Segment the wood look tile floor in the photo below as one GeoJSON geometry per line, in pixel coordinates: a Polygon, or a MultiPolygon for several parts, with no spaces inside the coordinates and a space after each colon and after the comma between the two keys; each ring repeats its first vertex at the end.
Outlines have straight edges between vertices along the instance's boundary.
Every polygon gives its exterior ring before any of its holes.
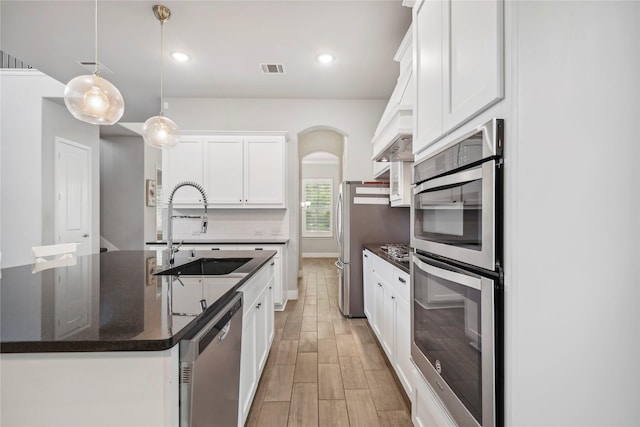
{"type": "Polygon", "coordinates": [[[382,352],[365,319],[348,319],[343,317],[338,308],[338,278],[333,259],[307,259],[302,264],[303,278],[299,279],[299,300],[287,302],[286,310],[275,314],[275,338],[246,423],[249,427],[262,426],[268,427],[287,426],[336,426],[397,427],[412,426],[409,410],[382,352]]]}

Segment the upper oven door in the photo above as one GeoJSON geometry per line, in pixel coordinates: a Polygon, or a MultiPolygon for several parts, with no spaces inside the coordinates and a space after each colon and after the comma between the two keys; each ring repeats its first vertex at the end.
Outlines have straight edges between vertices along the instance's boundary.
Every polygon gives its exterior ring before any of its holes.
{"type": "Polygon", "coordinates": [[[414,190],[414,201],[411,213],[411,244],[414,248],[489,270],[494,270],[496,262],[496,216],[495,201],[496,161],[492,159],[470,169],[428,180],[416,186],[414,190]]]}

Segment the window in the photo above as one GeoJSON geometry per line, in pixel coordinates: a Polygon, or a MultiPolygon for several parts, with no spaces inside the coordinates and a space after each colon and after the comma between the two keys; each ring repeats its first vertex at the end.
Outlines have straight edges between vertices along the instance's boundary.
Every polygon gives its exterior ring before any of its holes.
{"type": "Polygon", "coordinates": [[[302,219],[303,225],[302,233],[303,237],[333,237],[333,181],[330,179],[303,179],[302,207],[303,211],[302,219]]]}

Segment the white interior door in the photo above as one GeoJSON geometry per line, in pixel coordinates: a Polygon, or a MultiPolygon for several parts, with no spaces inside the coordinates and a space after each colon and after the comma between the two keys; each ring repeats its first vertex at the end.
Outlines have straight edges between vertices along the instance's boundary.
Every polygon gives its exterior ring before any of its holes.
{"type": "Polygon", "coordinates": [[[90,190],[91,182],[91,148],[87,146],[60,138],[56,138],[55,171],[55,197],[56,201],[55,216],[55,235],[56,243],[79,243],[77,255],[85,255],[92,252],[91,219],[91,194],[90,190]]]}

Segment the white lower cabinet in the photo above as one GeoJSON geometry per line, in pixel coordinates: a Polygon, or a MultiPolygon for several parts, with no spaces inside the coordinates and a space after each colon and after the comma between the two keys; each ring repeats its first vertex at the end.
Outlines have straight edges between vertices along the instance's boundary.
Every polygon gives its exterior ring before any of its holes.
{"type": "Polygon", "coordinates": [[[415,369],[410,357],[411,335],[409,292],[410,281],[408,274],[369,251],[365,250],[362,254],[366,256],[363,266],[365,305],[364,309],[370,324],[388,359],[401,382],[408,396],[412,399],[415,393],[415,369]]]}
{"type": "Polygon", "coordinates": [[[412,400],[412,421],[415,427],[431,427],[435,426],[442,427],[456,427],[455,423],[451,418],[435,393],[417,370],[415,370],[414,380],[415,388],[415,394],[412,400]]]}
{"type": "Polygon", "coordinates": [[[416,370],[411,360],[411,330],[410,307],[409,302],[400,298],[396,298],[395,316],[394,323],[395,349],[395,358],[393,365],[399,379],[405,389],[408,396],[413,396],[415,392],[415,380],[416,370]]]}
{"type": "Polygon", "coordinates": [[[274,280],[272,286],[272,297],[273,301],[272,305],[276,311],[283,311],[287,301],[287,293],[284,286],[283,271],[285,271],[284,264],[284,245],[236,245],[235,248],[241,250],[271,250],[276,251],[276,255],[271,260],[274,271],[274,280]]]}
{"type": "Polygon", "coordinates": [[[267,263],[253,278],[238,290],[243,293],[243,319],[240,378],[238,425],[243,427],[247,417],[253,401],[259,380],[265,365],[274,336],[273,284],[274,280],[272,263],[267,263]]]}
{"type": "MultiPolygon", "coordinates": [[[[287,291],[284,285],[284,274],[286,261],[285,258],[284,244],[269,244],[265,245],[253,244],[220,244],[214,243],[200,244],[201,243],[189,246],[182,246],[179,250],[184,251],[191,250],[192,246],[197,251],[235,250],[271,250],[276,251],[276,255],[269,262],[273,263],[274,273],[274,281],[272,286],[273,296],[273,306],[276,311],[283,311],[288,300],[287,295],[287,291]]],[[[165,247],[158,247],[151,245],[148,248],[152,250],[165,247]]]]}
{"type": "Polygon", "coordinates": [[[372,265],[373,253],[367,250],[363,250],[363,288],[364,310],[365,316],[370,319],[372,318],[373,294],[373,289],[369,286],[365,285],[370,282],[372,273],[372,265]]]}

